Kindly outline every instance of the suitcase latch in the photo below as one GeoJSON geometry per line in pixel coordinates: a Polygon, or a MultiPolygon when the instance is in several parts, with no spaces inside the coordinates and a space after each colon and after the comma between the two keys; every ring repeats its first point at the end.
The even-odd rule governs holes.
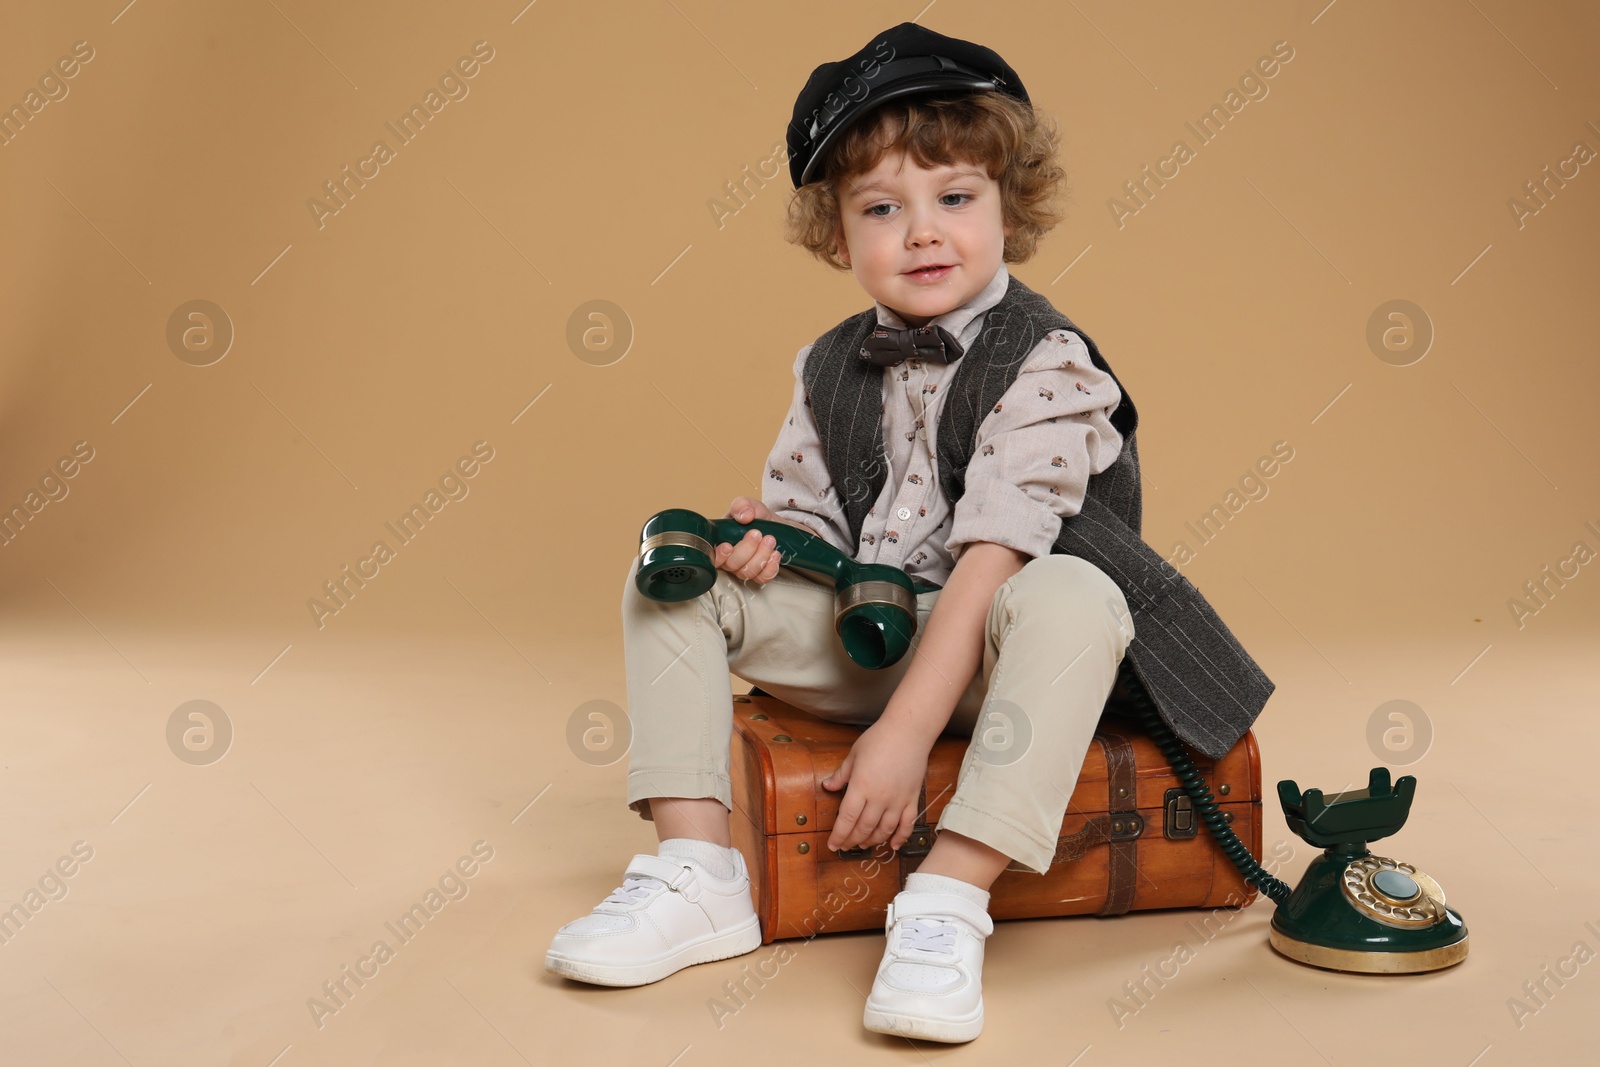
{"type": "MultiPolygon", "coordinates": [[[[933,834],[931,829],[914,831],[897,852],[897,856],[915,856],[927,854],[931,849],[933,834]]],[[[852,859],[863,858],[873,853],[878,846],[859,846],[854,848],[836,851],[839,859],[852,859]]]]}
{"type": "Polygon", "coordinates": [[[1185,839],[1194,838],[1197,834],[1198,823],[1192,799],[1183,787],[1168,788],[1164,794],[1165,802],[1164,834],[1169,839],[1185,839]]]}

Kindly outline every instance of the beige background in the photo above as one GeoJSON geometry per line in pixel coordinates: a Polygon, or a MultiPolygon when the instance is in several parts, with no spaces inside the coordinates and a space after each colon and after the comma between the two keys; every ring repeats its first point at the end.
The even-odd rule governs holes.
{"type": "Polygon", "coordinates": [[[21,505],[80,440],[94,455],[0,552],[4,676],[0,908],[20,902],[78,841],[93,854],[0,950],[0,1061],[45,1064],[223,1064],[808,1063],[876,1053],[907,1062],[1042,1050],[1059,1063],[1236,1062],[1251,1050],[1292,1063],[1355,1063],[1375,1046],[1426,1063],[1585,1062],[1599,977],[1583,966],[1540,1005],[1522,991],[1583,944],[1600,951],[1591,760],[1600,579],[1585,565],[1520,627],[1508,604],[1545,566],[1600,549],[1594,326],[1600,162],[1590,161],[1520,226],[1509,205],[1545,167],[1600,148],[1597,12],[1582,2],[1111,4],[762,5],[702,3],[111,3],[11,6],[0,15],[0,105],[19,104],[80,40],[94,55],[1,151],[0,508],[21,505]],[[541,971],[549,935],[598,901],[655,835],[623,807],[624,754],[596,767],[568,748],[568,723],[588,701],[625,702],[617,602],[640,524],[666,506],[721,514],[734,494],[757,494],[799,348],[871,298],[780,239],[789,182],[780,142],[807,73],[911,18],[999,50],[1061,126],[1073,213],[1017,274],[1092,334],[1140,407],[1146,539],[1165,554],[1281,440],[1295,455],[1184,569],[1279,686],[1260,723],[1269,843],[1286,837],[1274,782],[1342,788],[1382,761],[1421,782],[1412,823],[1380,848],[1438,876],[1473,932],[1468,961],[1431,977],[1366,978],[1305,969],[1271,953],[1263,899],[1119,1030],[1106,1003],[1185,935],[1186,912],[1004,924],[989,944],[987,1032],[965,1049],[911,1044],[862,1031],[859,1009],[883,943],[873,932],[819,938],[720,1031],[706,1006],[751,958],[694,968],[643,990],[590,989],[541,971]],[[479,840],[494,850],[469,887],[320,1029],[306,1005],[479,840]],[[310,201],[481,40],[494,53],[425,129],[320,228],[310,201]],[[481,440],[494,455],[415,542],[400,547],[385,531],[481,440]],[[1434,336],[1420,361],[1391,366],[1367,344],[1368,321],[1397,298],[1420,306],[1434,336]],[[213,701],[233,729],[222,759],[194,766],[168,746],[168,720],[187,700],[213,701]],[[194,299],[218,305],[235,335],[222,359],[195,367],[167,343],[169,319],[194,299]],[[1295,54],[1209,145],[1186,130],[1282,40],[1295,54]],[[382,537],[397,557],[320,629],[306,603],[382,537]],[[1120,227],[1106,203],[1182,137],[1196,158],[1120,227]],[[615,342],[597,353],[569,344],[569,322],[595,299],[616,304],[615,342]],[[1368,721],[1391,699],[1413,702],[1411,747],[1369,742],[1368,721]],[[724,186],[763,166],[775,177],[733,201],[724,186]]]}

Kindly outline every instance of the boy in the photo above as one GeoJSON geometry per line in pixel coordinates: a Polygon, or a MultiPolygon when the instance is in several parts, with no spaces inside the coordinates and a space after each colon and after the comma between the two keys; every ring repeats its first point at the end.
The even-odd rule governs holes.
{"type": "Polygon", "coordinates": [[[788,136],[794,185],[789,238],[856,279],[876,303],[799,350],[792,404],[767,464],[761,501],[735,497],[730,517],[782,521],[819,536],[857,560],[902,566],[918,589],[919,626],[909,653],[891,668],[867,672],[849,661],[832,633],[832,589],[780,567],[770,536],[716,546],[717,586],[693,603],[654,603],[635,590],[636,557],[624,586],[623,620],[633,737],[628,783],[629,807],[657,825],[659,855],[636,854],[618,890],[555,935],[545,965],[556,973],[601,985],[643,985],[695,963],[741,955],[761,944],[744,861],[729,839],[730,670],[789,704],[866,728],[825,788],[845,791],[828,848],[903,844],[911,832],[931,744],[945,730],[974,737],[930,851],[888,908],[885,950],[862,1017],[869,1030],[950,1042],[973,1040],[983,1029],[981,974],[990,886],[1003,869],[1044,873],[1050,865],[1076,775],[1121,670],[1134,670],[1179,738],[1218,758],[1247,730],[1274,687],[1193,587],[1141,540],[1136,410],[1090,338],[1006,270],[1059,221],[1055,132],[1036,115],[1016,73],[993,51],[903,22],[845,61],[817,67],[797,101],[788,136]],[[1021,744],[998,752],[982,741],[1001,723],[1021,744]]]}

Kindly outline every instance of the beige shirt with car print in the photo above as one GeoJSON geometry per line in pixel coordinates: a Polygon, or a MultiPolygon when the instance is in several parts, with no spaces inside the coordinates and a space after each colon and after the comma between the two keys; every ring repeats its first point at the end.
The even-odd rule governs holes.
{"type": "MultiPolygon", "coordinates": [[[[851,544],[842,500],[833,489],[801,374],[812,345],[800,349],[793,366],[795,385],[792,403],[766,464],[761,499],[780,518],[801,523],[858,562],[893,565],[920,581],[943,586],[966,544],[982,540],[1006,545],[1033,557],[1049,554],[1063,519],[1079,511],[1089,477],[1110,467],[1121,451],[1122,437],[1109,420],[1122,396],[1112,377],[1095,367],[1079,335],[1067,329],[1049,331],[1030,353],[1012,384],[980,424],[964,491],[953,512],[935,475],[936,437],[945,386],[960,365],[912,358],[883,370],[883,423],[890,466],[884,487],[866,518],[858,544],[851,544]]],[[[1004,296],[1010,273],[1002,263],[990,283],[970,302],[930,321],[949,330],[967,352],[978,339],[985,313],[1004,296]]],[[[881,302],[875,302],[878,323],[902,329],[907,324],[881,302]]]]}

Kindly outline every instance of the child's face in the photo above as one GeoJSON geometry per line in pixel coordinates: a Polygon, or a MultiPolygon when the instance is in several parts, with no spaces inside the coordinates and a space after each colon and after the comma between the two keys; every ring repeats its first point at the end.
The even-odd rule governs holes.
{"type": "Polygon", "coordinates": [[[999,183],[988,177],[981,165],[957,164],[924,168],[900,151],[888,152],[870,172],[841,180],[839,196],[841,223],[838,235],[840,257],[850,266],[861,287],[912,326],[919,326],[970,301],[990,282],[1002,261],[1005,238],[1013,228],[1004,224],[999,183]],[[934,264],[948,268],[931,275],[913,273],[934,264]]]}

